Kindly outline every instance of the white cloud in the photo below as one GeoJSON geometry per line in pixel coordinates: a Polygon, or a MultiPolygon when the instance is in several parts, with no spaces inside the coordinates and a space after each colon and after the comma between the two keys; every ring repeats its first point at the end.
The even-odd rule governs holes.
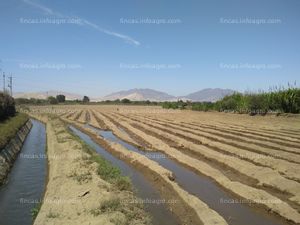
{"type": "MultiPolygon", "coordinates": [[[[94,29],[106,34],[112,36],[119,38],[127,42],[128,43],[138,46],[140,45],[140,42],[134,39],[129,36],[123,34],[108,30],[104,29],[93,23],[83,18],[77,18],[80,19],[81,23],[76,24],[79,25],[81,25],[93,28],[94,29]]],[[[34,7],[38,9],[44,13],[50,15],[62,18],[70,18],[70,17],[54,11],[52,9],[45,6],[37,3],[30,0],[23,0],[23,2],[34,7]]]]}
{"type": "Polygon", "coordinates": [[[35,3],[29,0],[23,0],[24,3],[25,1],[25,3],[30,5],[41,10],[42,11],[47,14],[54,15],[56,14],[49,8],[44,6],[37,3],[35,3]]]}

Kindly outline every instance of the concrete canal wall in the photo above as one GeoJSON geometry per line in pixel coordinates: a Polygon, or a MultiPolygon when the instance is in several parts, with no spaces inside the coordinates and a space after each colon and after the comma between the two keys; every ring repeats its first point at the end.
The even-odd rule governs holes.
{"type": "Polygon", "coordinates": [[[32,126],[32,124],[30,120],[28,120],[25,125],[19,129],[19,130],[14,138],[10,140],[10,142],[2,149],[0,149],[0,186],[4,183],[7,176],[18,154],[22,148],[24,142],[32,126]]]}

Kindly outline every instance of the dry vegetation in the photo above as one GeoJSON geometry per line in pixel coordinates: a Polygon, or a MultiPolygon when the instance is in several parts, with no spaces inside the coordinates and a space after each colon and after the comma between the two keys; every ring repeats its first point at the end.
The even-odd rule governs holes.
{"type": "MultiPolygon", "coordinates": [[[[66,121],[74,123],[78,125],[88,123],[98,128],[111,130],[122,139],[137,146],[144,146],[148,150],[158,150],[170,156],[180,164],[198,173],[209,177],[227,191],[233,193],[237,198],[244,199],[257,204],[251,204],[252,207],[258,207],[275,214],[293,223],[300,223],[300,117],[254,116],[208,112],[199,112],[161,109],[157,107],[131,106],[58,106],[53,109],[61,109],[47,112],[57,114],[66,121]]],[[[189,206],[197,212],[202,223],[209,224],[213,222],[205,220],[205,216],[198,212],[206,206],[199,198],[196,203],[189,206]]],[[[36,112],[46,112],[50,108],[45,107],[31,108],[36,112]]],[[[152,170],[156,165],[148,159],[144,161],[152,170]]],[[[224,223],[218,214],[214,214],[218,224],[224,223]]],[[[189,194],[185,193],[186,198],[190,198],[189,194]]],[[[206,210],[213,214],[214,210],[206,210]]],[[[179,186],[177,193],[182,191],[179,186]]],[[[175,179],[172,185],[177,184],[175,179]]],[[[123,148],[122,152],[126,154],[123,148]]]]}

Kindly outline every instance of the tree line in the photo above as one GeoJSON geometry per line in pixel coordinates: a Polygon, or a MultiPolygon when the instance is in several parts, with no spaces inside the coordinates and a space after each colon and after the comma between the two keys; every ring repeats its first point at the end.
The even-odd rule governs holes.
{"type": "Polygon", "coordinates": [[[87,104],[85,103],[94,104],[103,104],[108,105],[106,104],[117,105],[129,105],[160,105],[160,103],[158,102],[153,102],[148,100],[142,101],[134,101],[124,98],[125,99],[108,100],[97,102],[90,102],[90,100],[88,96],[84,96],[82,100],[77,100],[79,99],[73,100],[66,100],[65,96],[63,95],[58,95],[55,97],[51,96],[46,99],[42,99],[30,98],[31,99],[23,98],[16,98],[15,100],[18,105],[26,104],[37,105],[58,104],[62,103],[65,104],[87,104]]]}
{"type": "Polygon", "coordinates": [[[231,95],[227,96],[220,100],[216,102],[185,102],[181,101],[173,102],[166,102],[162,103],[162,108],[173,109],[188,109],[200,111],[211,111],[230,112],[254,114],[279,113],[300,113],[300,89],[293,87],[289,86],[287,89],[281,88],[280,89],[276,88],[269,92],[253,93],[247,93],[243,94],[237,92],[231,95]]]}
{"type": "Polygon", "coordinates": [[[16,98],[15,100],[18,105],[26,104],[37,105],[42,105],[53,104],[53,105],[61,103],[68,104],[78,104],[91,102],[88,96],[84,96],[82,100],[77,99],[75,100],[66,100],[66,99],[65,95],[56,95],[56,97],[52,96],[50,96],[46,99],[42,99],[32,98],[29,99],[25,98],[16,98]]]}
{"type": "Polygon", "coordinates": [[[98,104],[103,104],[108,105],[106,104],[117,105],[158,105],[161,103],[152,101],[149,100],[139,101],[133,101],[129,99],[125,98],[124,99],[108,100],[103,101],[95,103],[98,104]]]}

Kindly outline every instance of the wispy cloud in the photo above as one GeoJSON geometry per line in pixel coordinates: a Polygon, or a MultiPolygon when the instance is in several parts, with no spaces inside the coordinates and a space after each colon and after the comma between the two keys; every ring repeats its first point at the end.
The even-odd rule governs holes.
{"type": "MultiPolygon", "coordinates": [[[[47,14],[52,15],[57,15],[57,13],[54,13],[53,10],[52,10],[49,8],[37,3],[33,2],[29,0],[23,0],[24,3],[25,1],[25,3],[34,7],[42,11],[47,14]]],[[[60,14],[59,16],[61,16],[60,14]]]]}
{"type": "MultiPolygon", "coordinates": [[[[98,31],[106,34],[112,36],[119,38],[123,40],[128,43],[138,46],[140,45],[140,42],[134,39],[129,36],[102,28],[95,24],[83,18],[77,17],[80,21],[81,22],[76,24],[85,26],[90,27],[98,31]]],[[[23,2],[31,6],[36,8],[42,12],[48,15],[54,16],[62,18],[70,18],[69,16],[61,14],[61,13],[54,11],[50,8],[38,3],[34,2],[30,0],[23,0],[23,2]]]]}

